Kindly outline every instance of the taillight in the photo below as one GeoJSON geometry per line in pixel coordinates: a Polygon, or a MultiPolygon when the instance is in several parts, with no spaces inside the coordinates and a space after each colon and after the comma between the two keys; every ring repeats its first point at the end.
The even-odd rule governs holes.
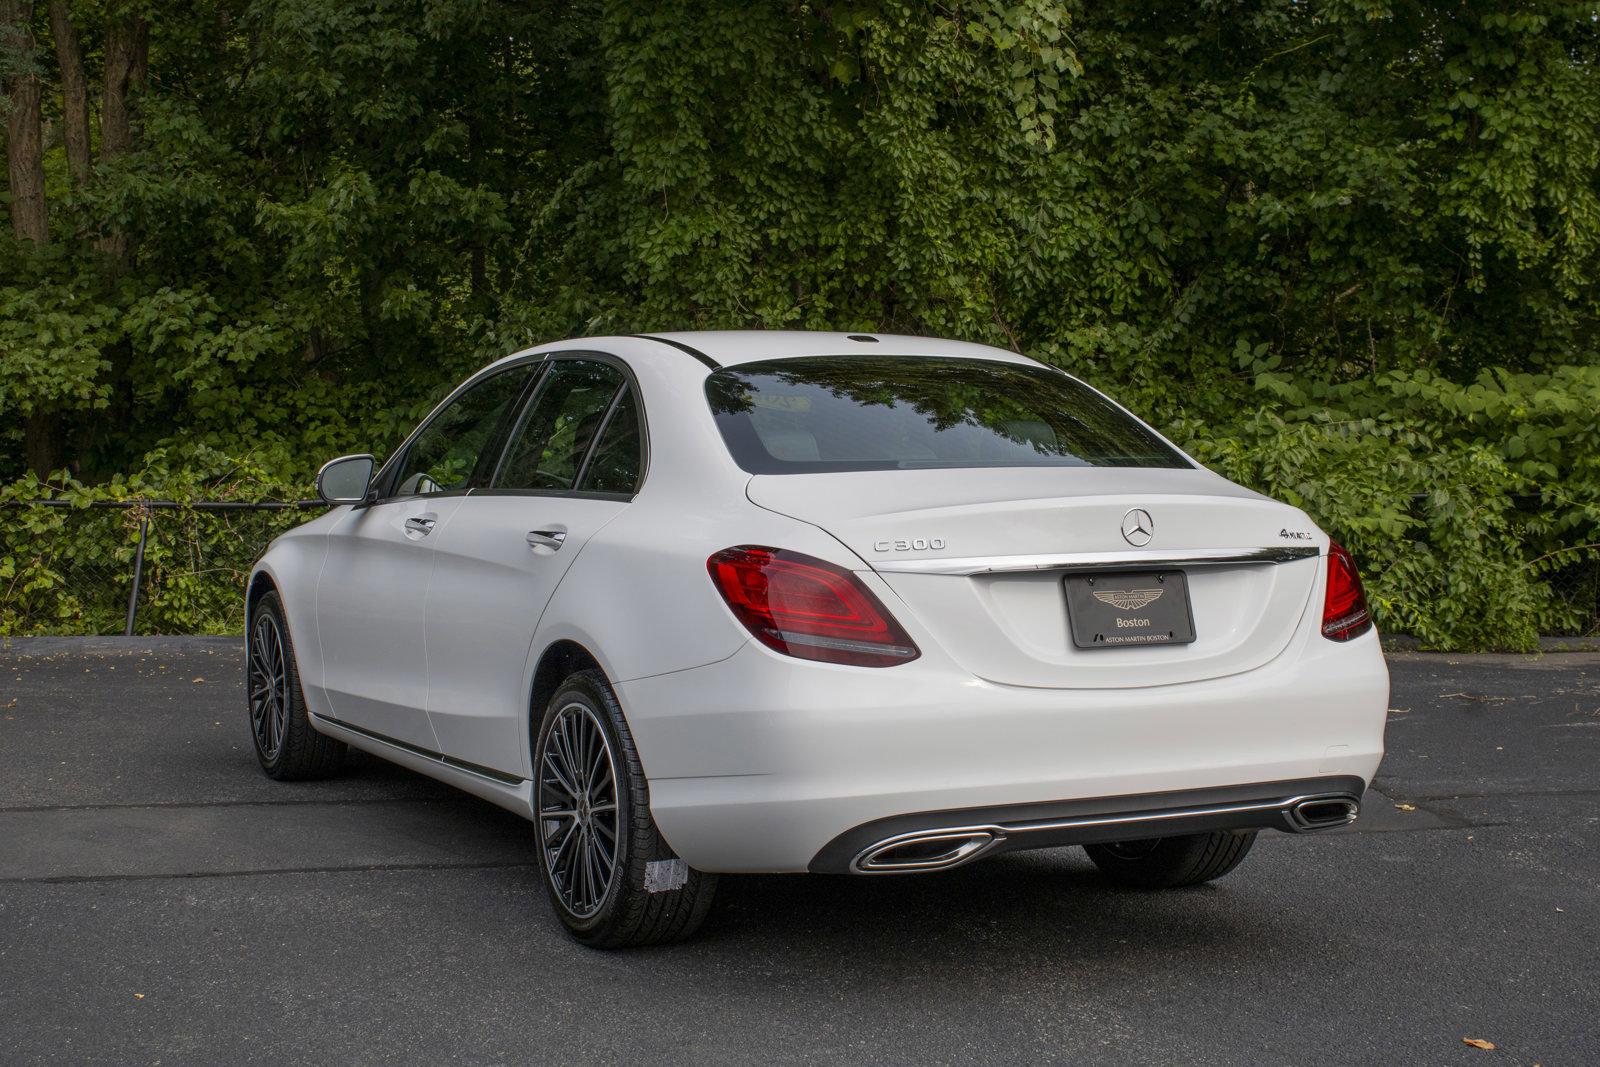
{"type": "Polygon", "coordinates": [[[816,558],[785,550],[749,545],[722,550],[708,558],[708,570],[717,588],[739,621],[758,639],[777,652],[806,659],[857,666],[884,667],[917,659],[920,650],[879,600],[852,572],[816,558]]]}
{"type": "Polygon", "coordinates": [[[1361,635],[1372,627],[1372,619],[1354,560],[1346,549],[1336,542],[1331,542],[1328,558],[1328,571],[1322,627],[1322,635],[1334,641],[1346,641],[1361,635]]]}

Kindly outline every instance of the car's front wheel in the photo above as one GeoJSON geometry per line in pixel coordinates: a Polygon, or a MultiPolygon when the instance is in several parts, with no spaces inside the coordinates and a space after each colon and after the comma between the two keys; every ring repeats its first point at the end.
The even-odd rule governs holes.
{"type": "Polygon", "coordinates": [[[252,610],[248,639],[246,679],[250,720],[255,752],[266,775],[278,780],[300,780],[324,777],[337,771],[344,761],[347,749],[345,743],[316,732],[309,721],[289,631],[279,594],[275,591],[264,594],[252,610]]]}
{"type": "Polygon", "coordinates": [[[1228,832],[1224,831],[1115,843],[1085,845],[1085,851],[1107,877],[1118,884],[1143,889],[1165,889],[1196,885],[1222,877],[1244,860],[1256,837],[1255,832],[1228,832]]]}
{"type": "Polygon", "coordinates": [[[691,869],[665,843],[649,811],[648,785],[623,713],[603,675],[591,670],[569,676],[544,710],[536,739],[535,806],[537,814],[539,864],[551,899],[566,929],[580,942],[599,949],[665,943],[688,938],[703,923],[715,890],[716,876],[691,869]]]}

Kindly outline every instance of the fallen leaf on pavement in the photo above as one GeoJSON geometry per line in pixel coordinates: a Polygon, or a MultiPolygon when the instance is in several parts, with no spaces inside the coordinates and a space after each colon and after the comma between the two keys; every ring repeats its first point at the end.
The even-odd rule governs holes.
{"type": "Polygon", "coordinates": [[[1399,811],[1410,812],[1416,810],[1416,805],[1407,803],[1398,802],[1394,805],[1399,811]]]}
{"type": "Polygon", "coordinates": [[[203,677],[196,677],[191,680],[195,684],[200,684],[204,682],[203,677]]]}
{"type": "Polygon", "coordinates": [[[1484,1050],[1496,1050],[1496,1045],[1490,1041],[1474,1038],[1463,1038],[1463,1043],[1472,1047],[1484,1050]]]}

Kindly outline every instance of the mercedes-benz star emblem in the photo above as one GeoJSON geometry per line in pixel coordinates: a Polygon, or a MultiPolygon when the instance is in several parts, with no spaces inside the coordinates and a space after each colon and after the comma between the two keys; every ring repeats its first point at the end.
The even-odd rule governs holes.
{"type": "Polygon", "coordinates": [[[1121,533],[1125,540],[1134,547],[1143,547],[1149,544],[1153,537],[1154,524],[1150,513],[1143,509],[1133,509],[1126,513],[1121,524],[1121,533]]]}

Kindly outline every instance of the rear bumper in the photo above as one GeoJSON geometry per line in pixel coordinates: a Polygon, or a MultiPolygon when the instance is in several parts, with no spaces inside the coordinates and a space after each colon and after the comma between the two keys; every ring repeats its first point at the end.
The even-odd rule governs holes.
{"type": "Polygon", "coordinates": [[[1382,757],[1389,680],[1375,633],[1341,644],[1325,640],[1299,633],[1275,661],[1247,673],[1202,682],[1112,690],[1036,689],[996,685],[971,676],[933,650],[913,664],[880,670],[839,667],[781,657],[751,643],[720,663],[616,686],[650,782],[652,813],[670,844],[691,866],[714,872],[782,872],[849,869],[849,846],[835,843],[871,823],[928,813],[1093,801],[1081,810],[1114,810],[1116,799],[1331,777],[1370,782],[1382,757]]]}

